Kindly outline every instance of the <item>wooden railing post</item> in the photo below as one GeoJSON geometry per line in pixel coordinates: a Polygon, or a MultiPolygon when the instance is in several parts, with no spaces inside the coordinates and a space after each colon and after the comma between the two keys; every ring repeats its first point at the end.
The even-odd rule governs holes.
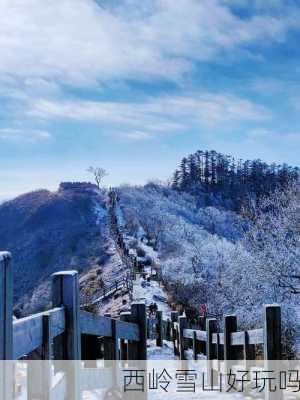
{"type": "Polygon", "coordinates": [[[264,358],[267,360],[280,360],[282,356],[281,351],[281,309],[279,305],[266,305],[264,309],[265,313],[264,318],[264,358]]]}
{"type": "Polygon", "coordinates": [[[171,340],[171,322],[169,318],[168,318],[166,322],[166,340],[169,341],[171,340]]]}
{"type": "Polygon", "coordinates": [[[216,357],[216,354],[215,347],[212,342],[212,335],[217,332],[217,320],[215,319],[207,319],[206,322],[207,340],[206,344],[207,364],[207,382],[210,387],[213,385],[213,361],[216,357]]]}
{"type": "Polygon", "coordinates": [[[78,275],[78,271],[64,271],[55,273],[52,276],[53,279],[52,284],[52,299],[53,307],[57,307],[64,306],[66,315],[66,324],[65,337],[64,360],[81,360],[81,347],[79,317],[79,296],[78,275]]]}
{"type": "Polygon", "coordinates": [[[80,395],[79,364],[78,360],[81,360],[81,335],[79,321],[79,296],[78,273],[77,271],[65,271],[61,272],[58,272],[52,275],[52,299],[53,307],[57,307],[64,306],[66,318],[66,325],[62,340],[58,339],[54,341],[54,354],[57,359],[70,361],[67,363],[63,362],[61,365],[67,376],[67,390],[68,398],[71,398],[75,400],[79,399],[80,395]]]}
{"type": "Polygon", "coordinates": [[[11,260],[11,255],[7,252],[0,252],[0,364],[0,400],[11,400],[13,395],[13,364],[2,360],[13,360],[12,328],[13,318],[13,284],[11,260]]]}
{"type": "Polygon", "coordinates": [[[197,334],[195,330],[193,332],[192,346],[193,352],[193,360],[197,360],[197,334]]]}
{"type": "Polygon", "coordinates": [[[12,274],[11,257],[10,253],[6,252],[0,252],[0,310],[0,360],[12,360],[12,332],[13,310],[13,283],[12,274]]]}
{"type": "MultiPolygon", "coordinates": [[[[129,343],[129,358],[132,360],[139,360],[138,364],[138,368],[142,370],[147,370],[147,362],[146,364],[147,356],[147,321],[146,306],[144,302],[137,302],[131,304],[131,322],[138,324],[139,328],[139,341],[129,343]]],[[[138,396],[141,399],[145,400],[148,398],[147,389],[148,386],[147,381],[147,375],[146,373],[144,383],[144,393],[140,392],[138,396]]],[[[131,394],[133,397],[130,396],[126,398],[135,398],[133,391],[131,394]]],[[[129,363],[130,366],[135,367],[134,363],[129,363]]]]}
{"type": "MultiPolygon", "coordinates": [[[[116,338],[115,333],[116,335],[116,329],[115,320],[111,319],[112,336],[110,337],[104,337],[104,361],[105,367],[110,367],[111,365],[112,364],[108,361],[119,359],[118,354],[116,343],[116,338]]],[[[111,314],[110,313],[106,313],[103,315],[107,318],[111,318],[111,314]]]]}
{"type": "Polygon", "coordinates": [[[176,311],[172,311],[171,314],[171,318],[172,328],[171,333],[174,349],[174,355],[178,355],[178,351],[176,347],[176,341],[177,339],[175,323],[178,321],[178,312],[176,311]]]}
{"type": "Polygon", "coordinates": [[[179,316],[178,320],[179,326],[179,352],[180,360],[185,360],[185,356],[184,352],[185,348],[185,342],[183,334],[183,330],[185,329],[186,325],[186,317],[184,316],[179,316]]]}
{"type": "MultiPolygon", "coordinates": [[[[125,360],[126,359],[131,361],[133,360],[137,360],[138,358],[138,351],[139,351],[138,347],[138,343],[136,341],[128,340],[127,342],[127,346],[123,339],[122,341],[121,339],[121,360],[125,360]]],[[[122,321],[135,323],[135,321],[133,317],[131,312],[122,312],[120,316],[120,318],[122,321]]],[[[131,364],[129,361],[129,365],[134,365],[132,364],[131,364]]]]}
{"type": "MultiPolygon", "coordinates": [[[[282,358],[281,345],[281,307],[276,304],[272,305],[265,305],[264,312],[264,358],[265,362],[264,369],[267,371],[273,370],[277,377],[280,370],[279,362],[282,358]]],[[[265,400],[281,400],[283,396],[282,390],[278,390],[275,392],[270,392],[266,387],[265,394],[265,400]]]]}
{"type": "Polygon", "coordinates": [[[237,317],[234,315],[226,315],[224,319],[224,360],[234,360],[235,358],[235,351],[233,347],[232,345],[231,347],[231,335],[232,333],[237,331],[237,317]]]}
{"type": "Polygon", "coordinates": [[[99,349],[98,351],[99,346],[100,346],[98,337],[93,335],[87,335],[83,334],[82,336],[81,334],[81,347],[82,359],[84,362],[84,367],[87,368],[96,368],[97,364],[97,356],[99,353],[99,349]]]}
{"type": "Polygon", "coordinates": [[[243,356],[245,363],[245,367],[246,371],[250,371],[250,370],[254,363],[255,357],[255,345],[253,345],[249,344],[249,335],[247,331],[245,331],[244,334],[243,352],[243,356]]]}
{"type": "Polygon", "coordinates": [[[173,323],[178,321],[178,312],[176,311],[171,311],[171,322],[173,322],[173,323]]]}
{"type": "Polygon", "coordinates": [[[235,350],[233,346],[231,346],[231,335],[232,333],[237,331],[237,317],[234,315],[226,315],[224,318],[224,368],[225,374],[229,373],[232,366],[232,360],[235,360],[236,356],[236,354],[235,350]]]}
{"type": "Polygon", "coordinates": [[[119,321],[115,319],[112,319],[112,335],[113,347],[112,360],[120,360],[119,339],[118,334],[118,329],[117,325],[119,321]]]}
{"type": "MultiPolygon", "coordinates": [[[[128,353],[128,349],[129,345],[128,344],[128,340],[127,342],[123,339],[121,339],[120,344],[120,359],[123,360],[128,360],[129,358],[128,353]]],[[[122,312],[120,315],[120,319],[121,321],[130,322],[131,320],[131,313],[129,312],[122,312]]]]}
{"type": "Polygon", "coordinates": [[[162,311],[157,311],[156,315],[157,325],[157,333],[156,346],[161,347],[163,346],[163,333],[162,316],[162,311]]]}
{"type": "Polygon", "coordinates": [[[147,358],[147,322],[146,307],[145,303],[141,303],[140,302],[136,303],[133,303],[131,307],[132,321],[133,322],[138,324],[139,326],[140,336],[140,340],[138,343],[138,352],[137,356],[138,356],[137,360],[146,360],[147,358]]]}

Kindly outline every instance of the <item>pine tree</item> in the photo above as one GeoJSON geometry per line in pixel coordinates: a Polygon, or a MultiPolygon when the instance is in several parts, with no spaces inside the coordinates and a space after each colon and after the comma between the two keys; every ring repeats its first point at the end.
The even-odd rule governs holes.
{"type": "Polygon", "coordinates": [[[188,157],[188,169],[190,184],[192,185],[196,185],[197,183],[197,167],[196,158],[194,154],[193,154],[188,157]]]}
{"type": "Polygon", "coordinates": [[[177,169],[174,174],[172,182],[172,188],[178,190],[182,189],[181,188],[180,175],[180,171],[177,169]]]}
{"type": "Polygon", "coordinates": [[[207,150],[204,155],[204,181],[207,185],[209,183],[210,179],[210,166],[209,153],[207,150]]]}
{"type": "Polygon", "coordinates": [[[184,190],[188,188],[189,179],[188,168],[188,163],[187,158],[183,158],[180,167],[180,171],[181,185],[181,189],[184,190]]]}
{"type": "Polygon", "coordinates": [[[210,152],[210,161],[211,167],[210,165],[211,171],[211,182],[214,186],[215,185],[217,184],[217,154],[214,150],[210,152]]]}
{"type": "MultiPolygon", "coordinates": [[[[248,160],[244,161],[240,159],[236,160],[231,156],[222,154],[215,151],[199,151],[182,159],[180,166],[174,173],[173,178],[172,187],[177,190],[183,190],[195,194],[202,194],[206,192],[215,193],[225,199],[230,198],[234,207],[239,208],[244,202],[248,203],[249,199],[256,200],[267,195],[277,189],[287,187],[288,183],[299,179],[299,168],[292,168],[286,164],[280,165],[273,164],[269,165],[258,159],[252,161],[248,160]]],[[[206,196],[209,200],[212,197],[206,196]]]]}

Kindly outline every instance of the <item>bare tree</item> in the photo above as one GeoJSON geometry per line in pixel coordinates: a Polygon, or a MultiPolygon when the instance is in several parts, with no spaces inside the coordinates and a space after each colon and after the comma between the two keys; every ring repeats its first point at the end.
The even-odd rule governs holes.
{"type": "Polygon", "coordinates": [[[107,171],[104,168],[100,167],[95,167],[91,166],[86,170],[90,173],[93,174],[95,182],[100,190],[100,185],[104,177],[108,175],[107,171]]]}

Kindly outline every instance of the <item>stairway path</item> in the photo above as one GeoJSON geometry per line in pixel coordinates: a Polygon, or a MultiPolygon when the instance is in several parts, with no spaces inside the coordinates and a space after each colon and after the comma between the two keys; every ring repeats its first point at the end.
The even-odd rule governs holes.
{"type": "MultiPolygon", "coordinates": [[[[133,297],[134,301],[145,301],[147,307],[153,302],[157,303],[158,310],[163,312],[163,319],[171,318],[170,317],[171,310],[167,302],[167,294],[162,286],[161,287],[157,281],[150,281],[149,283],[150,285],[143,288],[140,283],[139,278],[133,282],[133,297]],[[162,301],[164,298],[166,301],[162,301]]],[[[157,357],[165,359],[177,359],[174,355],[173,344],[164,340],[164,344],[162,348],[156,346],[155,340],[148,340],[148,359],[156,359],[157,357]]]]}
{"type": "MultiPolygon", "coordinates": [[[[184,399],[195,400],[200,398],[206,400],[243,400],[247,398],[238,393],[228,394],[215,391],[203,391],[202,386],[202,373],[206,374],[207,369],[205,361],[192,361],[192,354],[185,353],[189,360],[183,363],[174,354],[173,342],[169,341],[163,340],[163,347],[156,347],[156,340],[152,340],[148,339],[147,354],[148,365],[149,371],[153,370],[160,373],[165,369],[171,377],[170,382],[167,393],[162,390],[148,390],[148,400],[161,400],[169,398],[173,400],[182,400],[184,399]],[[196,382],[195,393],[181,393],[177,391],[178,387],[175,381],[177,371],[184,369],[192,370],[197,375],[196,382]]],[[[156,300],[156,296],[167,298],[167,294],[163,287],[156,281],[151,281],[149,286],[142,288],[138,279],[133,284],[133,296],[134,300],[144,300],[148,306],[153,300],[157,303],[158,307],[163,313],[163,319],[167,319],[170,315],[171,309],[166,302],[156,300]]]]}

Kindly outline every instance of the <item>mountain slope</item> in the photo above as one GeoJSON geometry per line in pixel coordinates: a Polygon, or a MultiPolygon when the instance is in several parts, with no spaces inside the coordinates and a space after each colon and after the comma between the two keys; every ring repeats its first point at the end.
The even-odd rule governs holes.
{"type": "MultiPolygon", "coordinates": [[[[95,191],[94,185],[62,184],[58,192],[52,192],[41,190],[23,195],[0,206],[0,248],[11,251],[13,255],[14,277],[14,288],[15,300],[20,306],[28,301],[23,296],[29,296],[34,289],[45,282],[53,272],[59,270],[74,269],[83,271],[97,264],[101,264],[105,258],[107,234],[99,228],[99,216],[95,211],[95,204],[102,204],[105,208],[105,200],[104,195],[95,191]]],[[[42,291],[40,297],[44,296],[42,291]]]]}
{"type": "Polygon", "coordinates": [[[210,314],[222,320],[223,314],[237,313],[240,325],[248,329],[257,327],[264,304],[281,302],[283,313],[283,325],[290,334],[295,331],[294,321],[289,319],[292,314],[286,311],[291,306],[300,304],[298,291],[299,283],[295,277],[299,268],[300,257],[299,238],[299,201],[300,197],[299,185],[292,186],[283,191],[276,191],[252,209],[251,220],[223,207],[200,206],[199,193],[193,195],[156,184],[149,184],[142,187],[121,187],[118,191],[119,202],[118,213],[119,222],[127,234],[136,239],[136,248],[141,252],[138,242],[143,241],[153,246],[158,253],[158,261],[165,286],[176,303],[181,303],[187,314],[193,317],[205,303],[210,314]]]}

